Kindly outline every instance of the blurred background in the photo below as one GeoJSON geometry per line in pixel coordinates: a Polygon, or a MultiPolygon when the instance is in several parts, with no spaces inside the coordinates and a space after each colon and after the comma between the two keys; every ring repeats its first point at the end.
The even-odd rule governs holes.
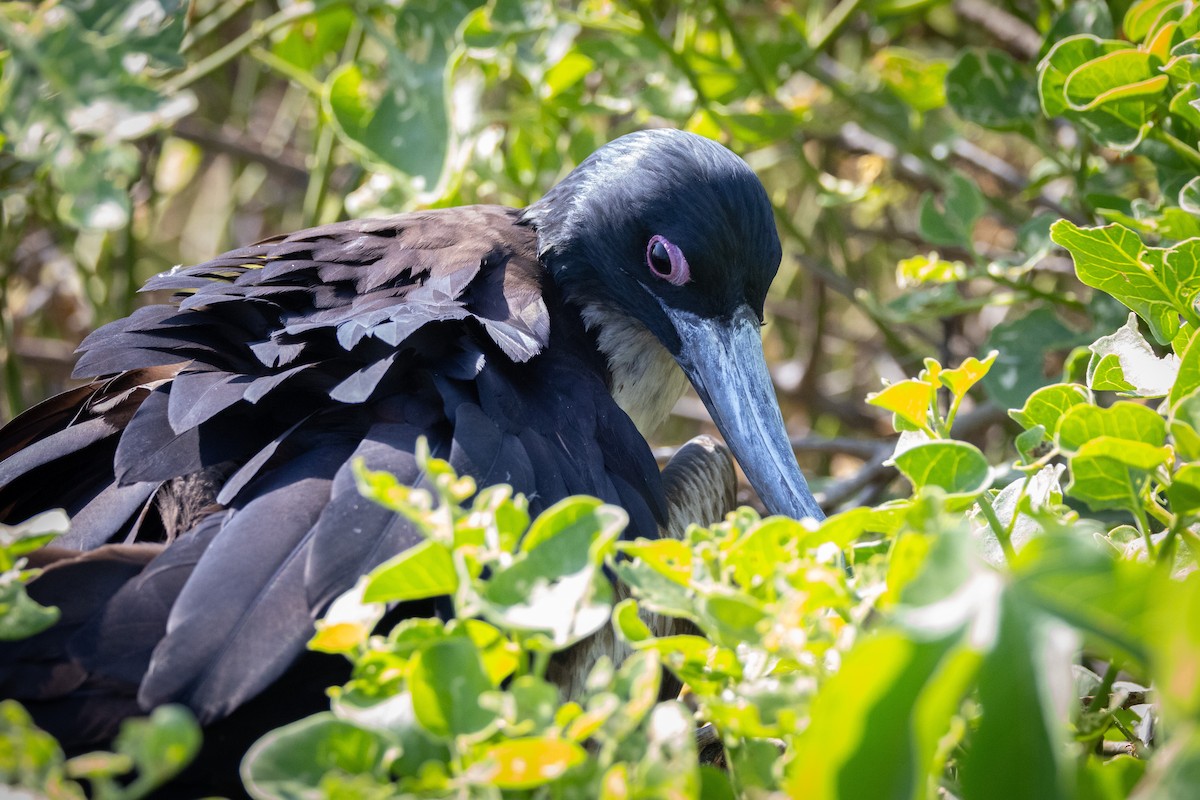
{"type": "MultiPolygon", "coordinates": [[[[1160,193],[1197,172],[1164,141],[1109,142],[1086,126],[1046,117],[1039,102],[1036,66],[1052,43],[1079,31],[1110,38],[1130,3],[1050,0],[816,0],[809,2],[598,0],[573,4],[543,0],[308,0],[61,0],[0,6],[0,292],[4,419],[68,385],[74,349],[89,331],[154,299],[135,292],[148,277],[173,265],[193,263],[272,234],[331,221],[462,203],[528,204],[600,144],[634,129],[673,125],[716,138],[743,156],[763,179],[774,204],[785,255],[768,304],[764,344],[799,457],[830,507],[880,501],[893,481],[889,416],[863,402],[869,391],[918,372],[927,355],[947,364],[1001,350],[977,404],[959,415],[955,434],[997,454],[1006,409],[1080,365],[1071,351],[1120,326],[1127,311],[1091,300],[1063,254],[1052,252],[1047,229],[1055,219],[1113,219],[1175,239],[1197,234],[1197,217],[1178,208],[1159,209],[1160,193]],[[1154,168],[1129,151],[1159,155],[1154,168]]],[[[710,425],[698,399],[689,395],[657,437],[663,452],[710,425]]]]}

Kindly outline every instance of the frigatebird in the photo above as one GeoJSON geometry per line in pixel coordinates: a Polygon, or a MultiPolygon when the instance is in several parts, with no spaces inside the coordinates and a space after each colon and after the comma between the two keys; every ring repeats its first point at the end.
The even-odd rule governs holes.
{"type": "Polygon", "coordinates": [[[422,479],[414,455],[418,437],[481,485],[505,482],[529,497],[534,512],[570,494],[587,493],[625,507],[632,521],[627,535],[657,536],[668,515],[661,476],[643,434],[662,422],[690,380],[769,511],[798,518],[822,516],[794,459],[765,364],[760,335],[766,295],[782,254],[766,190],[746,163],[715,141],[677,130],[649,130],[623,136],[596,151],[538,201],[524,209],[470,206],[331,224],[274,238],[159,275],[145,289],[174,291],[173,303],[150,305],[99,329],[82,343],[75,375],[95,380],[35,406],[0,432],[0,518],[13,522],[54,506],[68,510],[72,529],[38,562],[52,565],[30,586],[35,599],[64,607],[61,625],[33,639],[0,647],[0,695],[21,698],[41,723],[66,740],[86,744],[111,736],[117,720],[167,702],[184,702],[207,724],[223,719],[292,672],[317,617],[363,573],[420,540],[410,524],[358,495],[351,471],[356,458],[414,485],[422,479]]]}

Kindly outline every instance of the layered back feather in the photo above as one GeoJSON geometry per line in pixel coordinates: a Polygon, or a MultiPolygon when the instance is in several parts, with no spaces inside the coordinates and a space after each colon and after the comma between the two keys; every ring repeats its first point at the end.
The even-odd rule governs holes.
{"type": "Polygon", "coordinates": [[[434,453],[483,485],[502,482],[529,496],[534,512],[572,493],[591,493],[629,510],[633,535],[655,535],[666,516],[660,476],[644,439],[610,397],[605,363],[572,307],[561,299],[537,255],[536,233],[512,209],[477,206],[334,224],[279,237],[155,277],[145,289],[175,291],[177,304],[148,306],[86,338],[75,375],[100,379],[32,408],[0,431],[0,515],[13,522],[50,507],[67,507],[74,524],[58,546],[86,554],[60,553],[33,587],[40,601],[65,605],[71,625],[21,644],[0,646],[0,690],[59,713],[56,733],[84,744],[111,735],[120,716],[167,702],[185,702],[207,723],[224,717],[278,679],[301,654],[317,617],[364,572],[420,540],[410,524],[357,494],[350,465],[358,458],[415,486],[423,481],[414,457],[417,438],[426,436],[434,453]],[[206,496],[182,512],[161,500],[187,488],[206,496]],[[111,723],[71,729],[71,704],[111,723]],[[30,664],[61,673],[63,680],[28,684],[30,664]],[[86,578],[96,590],[75,598],[64,588],[86,578]],[[140,546],[136,558],[114,546],[140,546]]]}

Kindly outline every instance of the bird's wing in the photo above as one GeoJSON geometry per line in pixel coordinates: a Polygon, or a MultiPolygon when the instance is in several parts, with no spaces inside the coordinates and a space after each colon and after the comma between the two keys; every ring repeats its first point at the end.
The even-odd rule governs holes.
{"type": "MultiPolygon", "coordinates": [[[[216,468],[227,476],[216,499],[227,510],[186,553],[170,544],[150,577],[157,602],[143,603],[134,592],[117,592],[101,611],[105,627],[123,626],[122,615],[159,617],[126,625],[150,638],[128,649],[141,657],[107,661],[100,637],[75,637],[71,652],[92,671],[126,677],[143,665],[142,704],[186,701],[206,719],[222,717],[273,681],[302,650],[314,619],[363,572],[419,541],[411,525],[359,496],[350,470],[357,457],[414,485],[422,481],[414,456],[417,438],[426,436],[433,451],[484,485],[503,482],[528,495],[535,511],[571,493],[591,493],[628,509],[636,534],[655,535],[666,515],[659,475],[646,443],[607,392],[605,365],[574,311],[560,302],[537,259],[535,233],[517,222],[517,211],[495,207],[469,207],[319,227],[230,252],[205,264],[164,274],[146,287],[177,292],[178,306],[150,306],[97,331],[84,342],[76,375],[143,375],[108,415],[92,412],[65,426],[66,411],[52,405],[45,421],[27,417],[13,436],[17,463],[0,489],[0,504],[35,510],[14,498],[24,486],[62,484],[66,465],[89,477],[72,509],[93,514],[62,543],[87,549],[115,539],[152,539],[162,530],[147,522],[146,503],[163,483],[216,468]],[[153,383],[154,370],[170,372],[172,379],[153,383]]],[[[56,505],[50,489],[37,502],[56,505]]]]}

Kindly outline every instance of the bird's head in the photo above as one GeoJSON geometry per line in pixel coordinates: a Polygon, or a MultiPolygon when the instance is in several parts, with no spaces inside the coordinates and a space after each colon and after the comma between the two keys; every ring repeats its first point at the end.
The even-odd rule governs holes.
{"type": "Polygon", "coordinates": [[[780,414],[762,352],[760,332],[766,292],[780,265],[781,249],[767,192],[747,164],[720,144],[700,136],[675,130],[649,130],[621,137],[595,152],[526,212],[526,219],[538,228],[541,255],[566,296],[579,303],[601,303],[640,322],[667,348],[688,376],[769,511],[796,517],[823,517],[798,468],[780,414]]]}

